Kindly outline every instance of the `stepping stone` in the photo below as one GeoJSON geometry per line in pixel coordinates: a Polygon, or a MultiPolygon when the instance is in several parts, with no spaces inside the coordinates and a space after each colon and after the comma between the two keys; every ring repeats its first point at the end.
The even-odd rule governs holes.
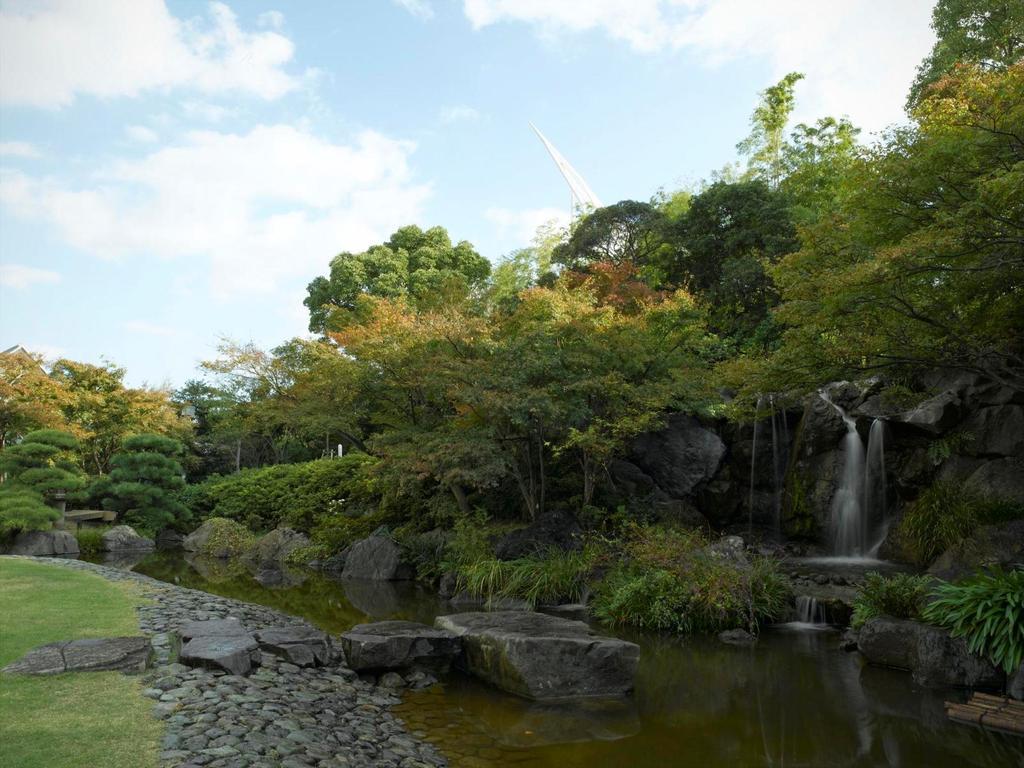
{"type": "Polygon", "coordinates": [[[12,674],[47,675],[76,671],[119,671],[129,674],[138,673],[146,669],[151,658],[152,650],[149,638],[140,636],[122,637],[67,641],[45,645],[28,652],[24,657],[6,666],[3,671],[12,674]]]}
{"type": "Polygon", "coordinates": [[[330,661],[330,640],[327,634],[312,627],[297,625],[264,629],[256,632],[255,636],[262,650],[274,654],[299,667],[324,666],[330,661]]]}
{"type": "Polygon", "coordinates": [[[428,668],[436,672],[446,672],[455,658],[461,653],[462,641],[450,631],[414,622],[395,620],[358,625],[341,635],[342,646],[350,668],[357,671],[417,668],[428,668]]]}
{"type": "Polygon", "coordinates": [[[237,635],[207,636],[194,637],[183,645],[179,657],[182,662],[187,665],[223,670],[235,675],[243,676],[249,674],[259,661],[259,646],[251,634],[237,635]]]}
{"type": "Polygon", "coordinates": [[[507,612],[473,612],[437,617],[435,625],[463,638],[463,654],[460,663],[468,672],[508,692],[536,700],[570,699],[588,697],[619,697],[633,690],[640,649],[636,644],[614,638],[596,635],[587,624],[534,612],[511,611],[507,612]]]}

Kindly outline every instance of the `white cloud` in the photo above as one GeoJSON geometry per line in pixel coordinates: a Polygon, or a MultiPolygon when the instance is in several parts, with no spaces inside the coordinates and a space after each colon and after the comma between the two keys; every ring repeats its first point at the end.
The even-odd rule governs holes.
{"type": "Polygon", "coordinates": [[[37,148],[29,142],[17,141],[0,142],[0,156],[27,158],[38,158],[42,155],[37,148]]]}
{"type": "Polygon", "coordinates": [[[124,329],[130,332],[167,338],[175,336],[179,333],[178,329],[141,320],[134,320],[124,323],[124,329]]]}
{"type": "Polygon", "coordinates": [[[136,95],[147,89],[191,88],[206,93],[239,91],[272,100],[299,86],[297,80],[281,69],[292,59],[294,47],[289,39],[274,31],[248,32],[240,28],[232,9],[219,2],[210,3],[208,20],[174,18],[162,0],[133,0],[124,3],[107,0],[53,0],[46,4],[14,4],[0,11],[0,96],[4,103],[53,108],[68,105],[82,93],[102,98],[136,95]]]}
{"type": "Polygon", "coordinates": [[[140,125],[130,125],[125,128],[126,135],[130,140],[142,143],[154,143],[160,140],[157,133],[151,129],[140,125]]]}
{"type": "Polygon", "coordinates": [[[432,18],[434,14],[433,8],[429,0],[393,0],[393,2],[405,9],[408,12],[419,19],[424,20],[432,18]]]}
{"type": "Polygon", "coordinates": [[[181,106],[184,114],[187,118],[213,123],[219,123],[228,118],[236,115],[236,111],[230,108],[215,104],[191,100],[183,102],[181,106]]]}
{"type": "Polygon", "coordinates": [[[442,124],[449,124],[462,121],[478,121],[481,116],[478,110],[468,105],[455,105],[442,108],[439,114],[439,119],[442,124]]]}
{"type": "Polygon", "coordinates": [[[490,207],[484,213],[484,217],[495,225],[499,239],[512,242],[517,247],[524,247],[532,241],[538,228],[551,222],[560,227],[568,226],[569,220],[568,211],[556,208],[516,209],[490,207]]]}
{"type": "Polygon", "coordinates": [[[285,18],[281,12],[275,10],[271,10],[259,14],[257,18],[257,25],[261,27],[267,27],[275,29],[279,29],[283,27],[285,18]]]}
{"type": "Polygon", "coordinates": [[[71,245],[104,258],[152,257],[192,259],[207,268],[212,289],[221,296],[274,292],[285,281],[311,277],[324,271],[330,258],[341,250],[357,250],[384,239],[397,227],[417,220],[430,187],[414,182],[407,160],[415,145],[366,130],[349,144],[333,143],[292,125],[259,126],[244,134],[198,131],[187,134],[182,144],[162,148],[138,160],[122,161],[97,171],[91,184],[77,188],[60,181],[10,171],[0,182],[0,202],[20,216],[40,218],[52,226],[71,245]]]}
{"type": "Polygon", "coordinates": [[[53,284],[59,282],[61,278],[60,274],[54,271],[18,264],[0,264],[0,285],[19,290],[27,289],[36,284],[53,284]]]}
{"type": "Polygon", "coordinates": [[[823,114],[846,115],[871,132],[903,118],[902,106],[917,65],[928,52],[934,39],[929,26],[933,0],[852,0],[811,4],[801,0],[531,0],[464,0],[464,13],[476,29],[504,22],[530,23],[543,38],[598,31],[643,53],[685,49],[697,55],[703,64],[711,68],[733,60],[756,57],[767,60],[766,85],[793,70],[804,72],[808,79],[798,87],[801,106],[797,119],[812,119],[823,114]]]}

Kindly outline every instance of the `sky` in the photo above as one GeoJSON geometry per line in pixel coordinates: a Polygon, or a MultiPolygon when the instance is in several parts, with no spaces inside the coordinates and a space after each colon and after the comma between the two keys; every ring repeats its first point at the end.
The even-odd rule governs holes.
{"type": "Polygon", "coordinates": [[[223,338],[270,347],[306,332],[305,286],[338,254],[384,241],[401,225],[445,226],[455,241],[467,239],[492,261],[529,242],[538,224],[569,217],[569,191],[528,124],[536,123],[606,204],[696,185],[735,157],[760,91],[791,71],[801,71],[794,122],[845,115],[864,130],[863,140],[906,118],[902,108],[916,66],[932,47],[931,0],[335,0],[198,2],[185,0],[0,0],[0,349],[19,344],[42,355],[124,366],[130,385],[177,386],[193,376],[223,338]]]}

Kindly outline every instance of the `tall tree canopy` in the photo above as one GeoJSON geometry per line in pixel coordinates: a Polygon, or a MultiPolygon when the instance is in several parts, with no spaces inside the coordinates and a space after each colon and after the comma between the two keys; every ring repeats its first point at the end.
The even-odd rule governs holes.
{"type": "Polygon", "coordinates": [[[554,249],[553,261],[571,270],[584,271],[595,262],[618,266],[627,265],[638,271],[658,265],[660,254],[666,246],[665,228],[669,220],[667,215],[658,207],[649,203],[627,200],[591,211],[578,222],[567,240],[554,249]]]}
{"type": "Polygon", "coordinates": [[[785,172],[783,149],[786,127],[795,104],[794,90],[796,83],[805,78],[801,73],[791,72],[774,85],[762,92],[760,101],[751,118],[751,134],[737,145],[737,149],[748,158],[748,176],[762,180],[773,188],[778,186],[785,172]]]}
{"type": "Polygon", "coordinates": [[[483,286],[490,272],[490,263],[466,240],[453,245],[447,231],[441,227],[434,227],[425,231],[416,226],[405,226],[396,231],[386,243],[373,246],[361,253],[343,253],[331,260],[329,277],[317,277],[309,284],[304,302],[310,313],[309,329],[320,334],[332,328],[332,314],[339,309],[352,310],[361,294],[391,298],[408,297],[412,305],[432,305],[446,297],[460,297],[483,286]]]}

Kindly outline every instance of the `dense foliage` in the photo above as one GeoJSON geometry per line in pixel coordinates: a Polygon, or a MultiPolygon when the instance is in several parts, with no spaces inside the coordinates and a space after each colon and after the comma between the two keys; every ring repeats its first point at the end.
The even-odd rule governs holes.
{"type": "Polygon", "coordinates": [[[996,569],[989,573],[981,573],[956,584],[941,584],[935,589],[934,597],[923,610],[923,616],[927,621],[949,629],[954,637],[965,637],[970,651],[986,657],[1010,675],[1020,668],[1024,657],[1024,570],[1018,569],[1010,571],[996,569]]]}
{"type": "Polygon", "coordinates": [[[48,429],[30,432],[17,444],[7,446],[0,454],[0,477],[5,478],[0,488],[0,533],[10,534],[18,531],[47,529],[61,516],[54,503],[85,484],[85,478],[77,463],[78,441],[69,433],[48,429]]]}
{"type": "Polygon", "coordinates": [[[190,510],[178,500],[178,492],[185,487],[182,468],[178,458],[182,452],[182,444],[170,438],[149,434],[132,436],[125,440],[120,451],[112,457],[110,474],[99,479],[91,491],[94,496],[102,497],[103,507],[118,512],[124,522],[151,533],[171,524],[184,525],[189,522],[190,510]]]}
{"type": "Polygon", "coordinates": [[[876,572],[868,573],[854,601],[854,608],[851,620],[851,627],[858,629],[871,619],[883,616],[904,619],[918,619],[930,586],[934,582],[930,577],[907,574],[898,574],[891,577],[886,577],[876,572]]]}

